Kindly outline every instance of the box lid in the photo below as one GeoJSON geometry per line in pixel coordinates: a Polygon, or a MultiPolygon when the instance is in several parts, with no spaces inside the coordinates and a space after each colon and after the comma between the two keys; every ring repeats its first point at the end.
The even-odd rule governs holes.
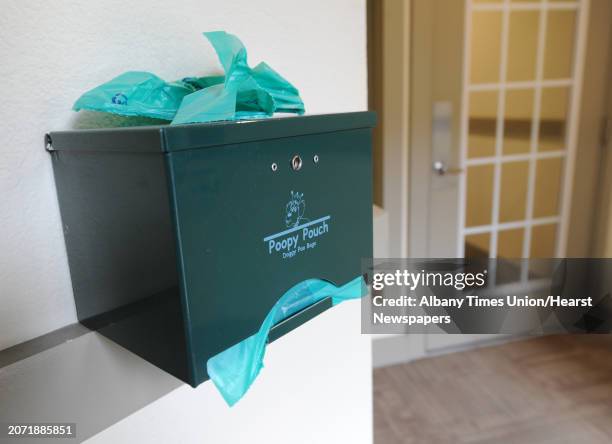
{"type": "Polygon", "coordinates": [[[358,112],[273,118],[242,121],[228,121],[198,124],[168,125],[78,130],[50,132],[46,138],[47,151],[110,151],[135,152],[170,152],[246,142],[304,135],[325,133],[362,128],[372,128],[376,122],[375,112],[358,112]]]}

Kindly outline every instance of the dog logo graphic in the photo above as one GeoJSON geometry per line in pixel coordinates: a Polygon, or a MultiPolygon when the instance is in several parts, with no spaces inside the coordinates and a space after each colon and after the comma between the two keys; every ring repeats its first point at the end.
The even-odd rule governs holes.
{"type": "Polygon", "coordinates": [[[303,223],[308,222],[308,219],[304,217],[305,209],[305,201],[302,193],[291,191],[291,197],[289,201],[286,206],[285,217],[285,223],[287,228],[291,228],[299,226],[303,223]]]}

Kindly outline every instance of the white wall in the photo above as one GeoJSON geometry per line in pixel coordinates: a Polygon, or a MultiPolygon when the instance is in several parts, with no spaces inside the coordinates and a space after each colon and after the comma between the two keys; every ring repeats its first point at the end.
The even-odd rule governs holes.
{"type": "Polygon", "coordinates": [[[264,368],[249,392],[232,409],[227,406],[209,381],[195,389],[184,385],[98,434],[85,442],[93,444],[169,443],[252,444],[341,444],[372,444],[372,409],[370,337],[360,334],[360,301],[350,301],[329,310],[272,344],[267,351],[264,368]]]}
{"type": "Polygon", "coordinates": [[[61,1],[27,0],[3,0],[0,18],[0,73],[2,95],[0,109],[0,350],[76,321],[68,269],[55,193],[50,160],[43,148],[43,135],[50,130],[61,130],[92,123],[91,119],[76,118],[70,107],[81,93],[126,70],[147,70],[169,80],[195,74],[220,73],[221,69],[210,46],[201,35],[202,31],[222,29],[237,34],[247,47],[251,64],[265,60],[299,88],[309,113],[364,110],[367,106],[365,0],[296,0],[236,1],[187,0],[173,1],[147,0],[61,1]]]}
{"type": "MultiPolygon", "coordinates": [[[[94,443],[135,443],[288,444],[334,444],[338,443],[367,444],[372,442],[372,402],[370,337],[360,334],[360,301],[349,301],[327,311],[269,345],[265,359],[265,366],[249,392],[232,408],[228,407],[209,380],[194,389],[96,333],[87,334],[0,369],[0,423],[42,422],[75,422],[78,440],[94,443]]],[[[37,443],[58,443],[53,439],[39,439],[37,443]]]]}

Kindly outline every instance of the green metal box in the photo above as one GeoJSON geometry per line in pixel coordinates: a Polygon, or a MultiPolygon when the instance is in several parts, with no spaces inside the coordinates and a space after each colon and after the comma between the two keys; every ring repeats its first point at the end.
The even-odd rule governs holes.
{"type": "MultiPolygon", "coordinates": [[[[310,278],[321,278],[340,286],[361,274],[361,259],[372,256],[371,129],[376,121],[373,112],[352,113],[283,118],[241,122],[52,132],[47,137],[47,149],[51,154],[78,317],[81,322],[195,387],[207,379],[206,363],[209,358],[257,332],[262,321],[279,297],[295,284],[310,278]]],[[[276,325],[270,334],[270,340],[281,336],[331,306],[330,299],[325,299],[276,325]]]]}

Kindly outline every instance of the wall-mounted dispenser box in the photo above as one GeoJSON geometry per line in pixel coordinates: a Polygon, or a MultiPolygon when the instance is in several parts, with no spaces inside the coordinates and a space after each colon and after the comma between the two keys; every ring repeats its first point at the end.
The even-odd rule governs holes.
{"type": "MultiPolygon", "coordinates": [[[[207,379],[206,363],[209,358],[257,332],[268,311],[287,289],[309,278],[326,279],[339,286],[362,274],[361,259],[372,256],[371,130],[376,120],[372,112],[279,118],[241,122],[54,132],[47,135],[47,149],[51,154],[78,317],[79,321],[195,387],[207,379]]],[[[327,298],[276,325],[268,337],[275,339],[331,306],[327,298]]]]}

